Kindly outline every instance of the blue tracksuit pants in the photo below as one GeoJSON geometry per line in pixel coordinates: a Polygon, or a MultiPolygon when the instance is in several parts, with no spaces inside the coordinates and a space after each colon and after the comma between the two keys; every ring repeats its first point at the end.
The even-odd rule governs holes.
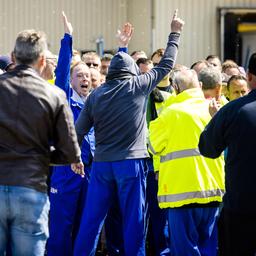
{"type": "Polygon", "coordinates": [[[174,256],[217,256],[217,219],[219,211],[218,207],[205,207],[199,208],[168,208],[168,221],[169,225],[170,239],[171,255],[174,256]]]}
{"type": "Polygon", "coordinates": [[[88,188],[85,208],[83,212],[80,228],[75,243],[74,252],[74,256],[90,256],[95,254],[98,238],[103,224],[109,209],[117,195],[119,202],[123,226],[123,233],[125,256],[145,256],[145,201],[146,179],[146,164],[144,159],[130,159],[128,160],[110,162],[93,162],[92,167],[90,181],[88,188]]]}
{"type": "Polygon", "coordinates": [[[49,197],[51,205],[50,204],[49,225],[49,238],[47,242],[47,255],[50,256],[71,256],[73,249],[73,241],[76,236],[78,232],[81,217],[84,206],[86,193],[88,185],[89,171],[88,169],[85,169],[86,176],[83,178],[79,175],[75,174],[70,168],[70,166],[66,166],[61,170],[57,170],[53,172],[51,182],[51,188],[49,197]]]}
{"type": "Polygon", "coordinates": [[[123,232],[122,217],[119,204],[118,198],[117,194],[115,200],[114,198],[114,203],[109,209],[107,216],[105,220],[105,225],[106,243],[107,251],[109,256],[120,256],[124,255],[124,249],[123,232]]]}

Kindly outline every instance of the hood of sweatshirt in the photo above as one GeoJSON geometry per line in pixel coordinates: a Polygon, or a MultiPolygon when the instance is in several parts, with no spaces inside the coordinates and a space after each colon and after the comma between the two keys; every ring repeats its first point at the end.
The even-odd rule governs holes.
{"type": "Polygon", "coordinates": [[[131,56],[124,52],[118,52],[112,59],[109,67],[107,77],[106,75],[106,80],[121,79],[126,79],[130,78],[134,76],[140,75],[140,73],[139,69],[137,65],[131,56]]]}

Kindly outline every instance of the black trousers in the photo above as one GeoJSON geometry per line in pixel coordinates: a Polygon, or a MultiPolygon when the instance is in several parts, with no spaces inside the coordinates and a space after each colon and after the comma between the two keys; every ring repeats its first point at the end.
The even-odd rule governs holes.
{"type": "Polygon", "coordinates": [[[246,214],[239,214],[231,212],[223,208],[220,216],[219,223],[219,256],[256,256],[256,214],[252,215],[246,214]]]}

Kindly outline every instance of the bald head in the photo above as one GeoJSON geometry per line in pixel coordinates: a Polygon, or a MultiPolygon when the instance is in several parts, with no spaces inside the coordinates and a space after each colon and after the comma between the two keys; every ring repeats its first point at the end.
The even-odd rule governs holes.
{"type": "Polygon", "coordinates": [[[101,84],[101,74],[97,69],[91,68],[90,67],[91,79],[91,84],[93,88],[94,89],[100,86],[101,84]]]}
{"type": "Polygon", "coordinates": [[[100,71],[101,67],[101,61],[100,57],[97,53],[93,52],[88,52],[82,55],[82,61],[86,63],[86,65],[90,68],[94,68],[100,71]]]}
{"type": "Polygon", "coordinates": [[[199,83],[197,75],[195,71],[190,69],[183,69],[175,72],[173,80],[174,87],[176,88],[177,93],[179,93],[185,90],[195,88],[200,88],[200,83],[199,83]]]}

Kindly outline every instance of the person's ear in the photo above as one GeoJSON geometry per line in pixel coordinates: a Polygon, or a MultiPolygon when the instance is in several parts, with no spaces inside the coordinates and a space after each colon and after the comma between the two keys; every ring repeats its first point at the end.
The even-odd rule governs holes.
{"type": "Polygon", "coordinates": [[[46,66],[46,59],[45,55],[40,55],[38,58],[37,63],[36,61],[34,68],[35,66],[35,68],[39,73],[42,77],[42,74],[46,66]]]}
{"type": "Polygon", "coordinates": [[[219,99],[221,97],[221,93],[222,85],[220,84],[218,84],[215,89],[216,95],[216,99],[219,99]]]}
{"type": "Polygon", "coordinates": [[[11,53],[11,59],[14,64],[16,64],[16,60],[13,50],[11,53]]]}
{"type": "Polygon", "coordinates": [[[252,74],[249,72],[247,72],[247,79],[249,82],[252,81],[252,74]]]}
{"type": "Polygon", "coordinates": [[[73,80],[73,76],[74,70],[71,74],[70,72],[70,82],[72,85],[73,80]]]}
{"type": "Polygon", "coordinates": [[[43,56],[40,56],[40,60],[38,61],[41,63],[39,63],[42,68],[45,68],[46,64],[46,59],[45,55],[41,55],[43,56]]]}
{"type": "Polygon", "coordinates": [[[225,95],[229,100],[230,98],[230,92],[228,88],[226,91],[226,95],[225,95]]]}
{"type": "Polygon", "coordinates": [[[216,91],[219,92],[221,91],[222,87],[221,83],[220,85],[219,83],[216,87],[216,91]]]}

